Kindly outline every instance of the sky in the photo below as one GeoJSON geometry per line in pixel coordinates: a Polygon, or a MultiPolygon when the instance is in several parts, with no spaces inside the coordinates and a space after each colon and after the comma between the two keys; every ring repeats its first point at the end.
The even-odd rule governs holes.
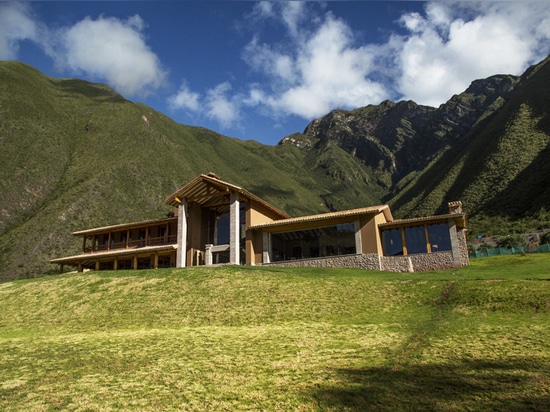
{"type": "Polygon", "coordinates": [[[496,74],[522,74],[527,67],[544,59],[550,52],[550,1],[443,1],[437,2],[401,1],[330,1],[326,2],[276,1],[122,1],[66,1],[0,2],[0,60],[14,60],[28,63],[49,76],[80,79],[107,84],[129,100],[145,103],[180,123],[205,127],[231,137],[273,145],[289,134],[303,131],[310,121],[337,109],[352,109],[389,100],[413,100],[417,103],[436,107],[465,90],[472,81],[496,74]]]}

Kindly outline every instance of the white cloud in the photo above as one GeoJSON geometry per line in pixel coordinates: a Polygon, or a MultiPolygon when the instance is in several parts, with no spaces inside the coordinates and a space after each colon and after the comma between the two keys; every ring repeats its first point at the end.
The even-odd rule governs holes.
{"type": "Polygon", "coordinates": [[[188,88],[187,82],[183,82],[180,88],[176,94],[169,97],[168,102],[169,107],[173,110],[180,109],[188,110],[192,112],[198,112],[201,106],[200,99],[200,94],[192,91],[188,88]]]}
{"type": "Polygon", "coordinates": [[[258,96],[266,96],[263,103],[277,114],[294,114],[308,119],[325,114],[332,109],[338,107],[356,107],[384,99],[388,94],[382,85],[368,79],[369,75],[374,68],[373,59],[373,50],[369,47],[355,47],[352,32],[346,24],[329,13],[311,31],[299,30],[297,23],[305,19],[304,8],[282,2],[280,17],[293,40],[292,46],[260,44],[257,36],[244,49],[243,58],[255,70],[268,79],[269,86],[260,91],[257,85],[253,90],[254,102],[258,102],[258,96]]]}
{"type": "Polygon", "coordinates": [[[424,17],[417,13],[405,14],[399,22],[410,32],[407,36],[394,36],[391,45],[392,52],[396,57],[398,75],[395,88],[405,99],[412,99],[419,103],[437,106],[447,100],[454,94],[464,91],[473,80],[501,73],[520,74],[530,65],[544,58],[549,52],[550,30],[549,26],[550,10],[547,3],[539,2],[475,2],[451,3],[428,3],[424,17]]]}
{"type": "Polygon", "coordinates": [[[16,59],[20,41],[29,40],[36,41],[38,30],[37,24],[32,20],[30,9],[27,4],[8,2],[0,2],[0,59],[16,59]]]}
{"type": "Polygon", "coordinates": [[[104,79],[119,92],[130,95],[145,93],[162,85],[166,75],[161,66],[158,58],[149,48],[146,44],[142,32],[144,28],[144,21],[137,15],[124,21],[116,18],[100,17],[96,20],[87,17],[65,31],[62,40],[63,48],[57,58],[73,70],[82,71],[93,77],[104,79]]]}
{"type": "Polygon", "coordinates": [[[207,117],[215,120],[220,123],[221,126],[227,128],[233,125],[238,121],[240,113],[239,112],[239,103],[231,100],[227,95],[231,89],[231,86],[227,81],[218,85],[212,89],[208,90],[205,100],[205,106],[207,117]]]}

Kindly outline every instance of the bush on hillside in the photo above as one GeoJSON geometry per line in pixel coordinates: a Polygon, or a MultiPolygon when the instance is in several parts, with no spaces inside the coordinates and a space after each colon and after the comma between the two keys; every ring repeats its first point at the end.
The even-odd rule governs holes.
{"type": "Polygon", "coordinates": [[[503,248],[508,248],[520,246],[525,246],[525,239],[523,235],[517,234],[513,234],[505,236],[504,236],[498,239],[497,244],[498,247],[503,248]]]}

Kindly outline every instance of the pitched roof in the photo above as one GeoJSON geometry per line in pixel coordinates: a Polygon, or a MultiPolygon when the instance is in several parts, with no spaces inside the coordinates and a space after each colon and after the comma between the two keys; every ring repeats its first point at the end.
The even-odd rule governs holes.
{"type": "Polygon", "coordinates": [[[202,174],[170,195],[165,199],[165,203],[175,207],[179,206],[183,198],[190,202],[194,202],[199,204],[204,207],[217,207],[223,209],[228,208],[230,192],[234,192],[239,193],[241,200],[252,200],[260,204],[273,212],[283,218],[288,218],[288,215],[274,206],[243,188],[221,180],[217,175],[210,173],[208,175],[202,174]]]}
{"type": "Polygon", "coordinates": [[[365,215],[375,215],[383,212],[387,221],[392,221],[393,217],[388,205],[378,205],[380,206],[375,206],[349,210],[313,215],[284,219],[255,225],[250,227],[249,229],[260,229],[276,231],[288,229],[294,226],[304,226],[302,227],[317,226],[323,222],[328,224],[340,222],[349,219],[347,218],[365,215]]]}

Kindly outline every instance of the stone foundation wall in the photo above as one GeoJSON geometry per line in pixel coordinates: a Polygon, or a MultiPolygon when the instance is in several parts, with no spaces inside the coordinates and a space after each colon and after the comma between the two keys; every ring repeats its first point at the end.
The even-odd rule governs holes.
{"type": "Polygon", "coordinates": [[[394,272],[410,272],[447,269],[454,267],[454,261],[452,253],[449,251],[442,252],[418,254],[407,256],[379,256],[376,254],[352,255],[306,259],[278,262],[274,262],[262,265],[265,266],[307,267],[326,267],[349,268],[379,270],[394,272]]]}
{"type": "Polygon", "coordinates": [[[323,267],[352,268],[363,269],[380,270],[380,259],[381,257],[376,254],[358,254],[356,255],[350,255],[316,258],[295,260],[262,264],[265,266],[276,266],[299,267],[323,267]]]}
{"type": "Polygon", "coordinates": [[[411,255],[407,256],[397,256],[391,257],[387,256],[381,257],[382,263],[382,270],[394,272],[410,272],[434,270],[448,269],[454,267],[454,262],[452,253],[449,251],[441,252],[411,255]]]}

